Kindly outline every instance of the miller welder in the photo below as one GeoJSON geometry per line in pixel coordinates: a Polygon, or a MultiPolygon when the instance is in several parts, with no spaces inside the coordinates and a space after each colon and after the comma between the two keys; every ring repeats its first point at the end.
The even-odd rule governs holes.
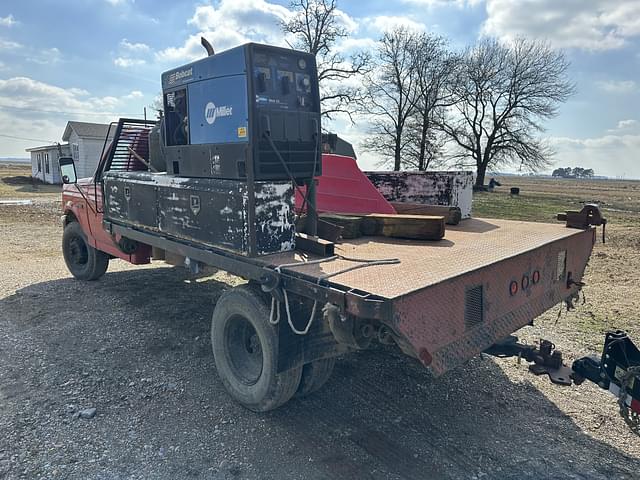
{"type": "Polygon", "coordinates": [[[253,256],[295,249],[294,186],[306,185],[310,215],[314,214],[314,176],[321,175],[321,146],[320,105],[316,62],[312,54],[270,46],[250,43],[215,54],[207,41],[202,39],[209,56],[162,74],[164,116],[159,125],[147,131],[148,148],[140,150],[140,136],[127,130],[127,120],[121,120],[113,141],[105,174],[105,220],[162,232],[166,235],[233,251],[244,255],[253,256]],[[113,168],[119,165],[141,165],[147,163],[150,171],[146,168],[113,168]],[[142,163],[129,161],[132,154],[140,158],[142,163]]]}
{"type": "Polygon", "coordinates": [[[281,48],[249,43],[163,73],[162,78],[165,117],[164,136],[166,144],[165,157],[167,171],[179,176],[258,180],[289,180],[290,174],[299,179],[306,179],[320,174],[320,110],[316,63],[314,55],[281,48]]]}

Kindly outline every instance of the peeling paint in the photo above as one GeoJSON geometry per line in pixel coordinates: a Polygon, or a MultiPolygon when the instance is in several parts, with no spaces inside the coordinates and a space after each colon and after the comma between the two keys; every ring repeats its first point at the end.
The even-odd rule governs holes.
{"type": "Polygon", "coordinates": [[[219,179],[175,177],[165,174],[153,174],[146,172],[120,172],[105,175],[105,187],[116,193],[108,195],[105,200],[105,218],[115,220],[203,244],[232,250],[245,255],[251,253],[260,255],[292,250],[295,246],[295,229],[293,207],[293,185],[289,182],[255,182],[253,192],[245,182],[219,179]],[[123,200],[122,189],[117,186],[129,185],[132,199],[128,205],[123,200]],[[196,195],[199,200],[198,209],[194,210],[191,200],[196,195]],[[254,205],[254,212],[249,211],[249,205],[254,205]]]}
{"type": "Polygon", "coordinates": [[[472,190],[474,179],[474,172],[466,171],[437,172],[365,172],[369,179],[387,200],[397,202],[412,202],[433,205],[457,206],[461,209],[462,218],[470,218],[472,206],[472,190]]]}

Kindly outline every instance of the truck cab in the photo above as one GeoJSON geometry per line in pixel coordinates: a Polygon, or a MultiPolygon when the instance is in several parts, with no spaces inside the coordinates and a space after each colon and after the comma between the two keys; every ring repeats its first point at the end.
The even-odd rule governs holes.
{"type": "Polygon", "coordinates": [[[148,136],[155,123],[136,120],[123,120],[110,124],[98,166],[93,177],[77,179],[72,157],[62,157],[59,162],[63,180],[62,203],[63,214],[61,220],[65,233],[63,237],[63,254],[68,268],[75,277],[84,280],[96,280],[104,274],[111,259],[118,258],[137,265],[150,263],[151,247],[140,244],[133,245],[107,232],[103,225],[104,210],[103,177],[106,172],[112,169],[119,171],[147,171],[148,167],[138,159],[148,151],[148,136]],[[127,139],[121,153],[123,158],[114,162],[111,154],[114,144],[113,137],[127,139]]]}

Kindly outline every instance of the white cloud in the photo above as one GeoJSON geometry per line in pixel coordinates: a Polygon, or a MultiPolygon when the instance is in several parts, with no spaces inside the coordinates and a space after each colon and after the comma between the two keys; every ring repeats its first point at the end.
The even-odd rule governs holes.
{"type": "MultiPolygon", "coordinates": [[[[76,119],[90,122],[107,123],[116,119],[121,115],[130,114],[138,108],[130,106],[132,102],[139,102],[143,96],[141,91],[133,90],[119,97],[113,96],[93,96],[86,90],[74,87],[64,88],[27,77],[15,77],[7,79],[0,79],[0,130],[9,135],[54,141],[60,139],[67,121],[76,119]]],[[[38,142],[16,140],[4,141],[0,142],[0,156],[26,156],[23,149],[36,146],[38,142]]]]}
{"type": "Polygon", "coordinates": [[[411,30],[418,31],[422,31],[426,30],[426,25],[405,16],[390,16],[380,15],[380,16],[364,18],[364,22],[371,26],[376,30],[380,32],[384,32],[399,27],[404,27],[411,30]]]}
{"type": "Polygon", "coordinates": [[[58,63],[61,59],[61,53],[58,48],[52,47],[54,48],[50,48],[42,50],[38,50],[32,49],[32,54],[26,57],[26,60],[35,63],[42,65],[46,65],[58,63]]]}
{"type": "Polygon", "coordinates": [[[482,3],[484,0],[403,0],[403,3],[413,4],[414,5],[428,7],[447,7],[453,5],[459,8],[463,8],[469,6],[473,7],[474,6],[482,3]]]}
{"type": "MultiPolygon", "coordinates": [[[[97,115],[110,114],[113,109],[118,108],[124,103],[123,98],[108,96],[101,97],[91,96],[86,90],[77,88],[63,88],[26,77],[15,77],[4,80],[0,78],[0,106],[10,109],[21,110],[25,112],[39,112],[43,111],[72,113],[76,112],[90,115],[97,115]]],[[[132,92],[128,94],[137,97],[137,93],[132,92]]]]}
{"type": "Polygon", "coordinates": [[[57,63],[63,58],[60,51],[57,47],[46,48],[42,49],[30,46],[26,46],[20,43],[13,41],[0,38],[0,52],[6,52],[12,54],[20,54],[23,59],[27,61],[43,65],[57,63]]]}
{"type": "Polygon", "coordinates": [[[582,139],[565,137],[552,137],[550,141],[557,153],[554,157],[554,166],[580,166],[586,168],[593,168],[597,175],[605,175],[613,177],[640,178],[640,173],[637,162],[637,153],[640,149],[640,134],[626,134],[622,133],[608,133],[602,136],[582,139]]]}
{"type": "Polygon", "coordinates": [[[140,42],[130,42],[128,39],[124,38],[119,42],[119,54],[113,61],[114,65],[123,68],[129,68],[143,65],[147,63],[147,60],[150,56],[151,48],[147,44],[140,42]]]}
{"type": "Polygon", "coordinates": [[[634,119],[625,119],[627,120],[622,120],[618,122],[617,127],[619,129],[630,129],[635,127],[639,125],[638,121],[634,119]]]}
{"type": "Polygon", "coordinates": [[[378,42],[374,38],[364,37],[362,38],[346,38],[336,45],[335,50],[340,53],[352,53],[358,51],[370,51],[376,48],[378,42]]]}
{"type": "Polygon", "coordinates": [[[482,33],[508,40],[520,35],[530,37],[548,39],[557,47],[593,50],[608,50],[622,47],[633,37],[640,35],[640,3],[636,0],[608,0],[604,3],[600,0],[523,0],[519,1],[505,0],[486,0],[487,19],[482,26],[482,33]]]}
{"type": "Polygon", "coordinates": [[[23,48],[23,45],[17,42],[7,40],[0,38],[0,51],[15,51],[20,49],[23,48]]]}
{"type": "Polygon", "coordinates": [[[135,66],[139,66],[145,64],[145,60],[141,59],[136,59],[125,57],[118,57],[114,59],[114,63],[115,65],[123,68],[127,68],[135,66]]]}
{"type": "Polygon", "coordinates": [[[120,45],[121,48],[128,51],[138,53],[143,53],[147,52],[151,49],[147,44],[143,43],[134,43],[130,42],[125,38],[121,40],[120,45]]]}
{"type": "Polygon", "coordinates": [[[261,0],[221,0],[217,6],[205,5],[198,6],[188,24],[196,27],[200,31],[188,37],[182,46],[165,48],[156,54],[157,59],[161,61],[176,64],[201,58],[206,54],[200,43],[201,35],[208,39],[216,51],[224,50],[251,41],[280,45],[286,45],[279,23],[286,20],[292,14],[287,8],[261,0]]]}
{"type": "Polygon", "coordinates": [[[635,81],[631,80],[604,80],[602,81],[597,81],[596,84],[600,89],[608,93],[621,94],[628,94],[637,91],[637,85],[635,81]]]}
{"type": "Polygon", "coordinates": [[[144,96],[142,92],[138,90],[133,90],[122,98],[129,100],[138,98],[142,98],[144,96]]]}
{"type": "Polygon", "coordinates": [[[11,27],[16,24],[18,23],[15,19],[12,14],[7,15],[9,16],[4,17],[0,17],[0,26],[11,27]]]}

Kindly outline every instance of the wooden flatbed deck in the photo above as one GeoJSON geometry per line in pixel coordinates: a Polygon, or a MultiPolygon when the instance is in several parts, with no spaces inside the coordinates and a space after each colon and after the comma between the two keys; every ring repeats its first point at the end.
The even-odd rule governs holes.
{"type": "MultiPolygon", "coordinates": [[[[537,249],[552,242],[585,233],[581,230],[567,228],[561,223],[553,224],[487,219],[468,219],[455,226],[447,226],[445,238],[439,241],[421,241],[374,237],[365,237],[336,244],[336,254],[346,257],[371,260],[396,258],[401,262],[397,264],[369,266],[332,276],[329,282],[346,288],[359,290],[387,299],[393,299],[518,255],[537,249]]],[[[355,262],[339,259],[306,266],[302,262],[321,258],[297,252],[287,252],[258,258],[261,262],[274,267],[301,261],[300,266],[282,269],[303,274],[312,280],[324,275],[334,273],[355,265],[355,262]]]]}

